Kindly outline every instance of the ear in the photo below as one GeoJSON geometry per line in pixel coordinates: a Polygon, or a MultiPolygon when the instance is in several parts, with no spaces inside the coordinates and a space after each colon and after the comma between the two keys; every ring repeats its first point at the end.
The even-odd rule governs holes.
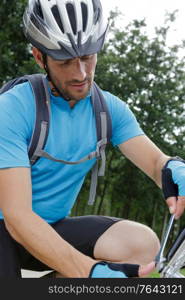
{"type": "Polygon", "coordinates": [[[44,67],[43,56],[40,50],[39,50],[35,47],[32,48],[32,53],[34,57],[37,64],[43,69],[44,69],[45,65],[44,67]]]}

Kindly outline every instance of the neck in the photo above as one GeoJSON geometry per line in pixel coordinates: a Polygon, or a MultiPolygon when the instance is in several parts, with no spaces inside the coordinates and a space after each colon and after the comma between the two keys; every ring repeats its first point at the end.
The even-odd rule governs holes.
{"type": "Polygon", "coordinates": [[[68,101],[68,102],[71,108],[73,108],[77,102],[78,101],[72,100],[68,101]]]}
{"type": "MultiPolygon", "coordinates": [[[[59,93],[54,86],[50,80],[49,83],[51,90],[52,94],[56,97],[58,97],[62,95],[60,94],[59,93]]],[[[68,102],[70,107],[73,108],[77,102],[76,100],[67,100],[67,102],[68,102]]]]}

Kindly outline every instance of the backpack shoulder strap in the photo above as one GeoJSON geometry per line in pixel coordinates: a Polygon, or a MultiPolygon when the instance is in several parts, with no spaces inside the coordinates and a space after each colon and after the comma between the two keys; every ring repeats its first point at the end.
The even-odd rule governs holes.
{"type": "Polygon", "coordinates": [[[36,109],[36,116],[35,125],[30,143],[28,149],[28,153],[31,165],[32,165],[40,158],[36,153],[41,149],[43,149],[46,143],[49,131],[50,117],[50,97],[49,95],[47,83],[45,75],[39,74],[35,74],[33,75],[29,75],[25,76],[28,81],[31,85],[34,94],[36,109]]]}
{"type": "Polygon", "coordinates": [[[91,178],[90,193],[89,197],[88,204],[91,205],[94,203],[96,193],[98,176],[104,176],[105,172],[105,168],[106,160],[105,152],[106,144],[110,142],[112,134],[112,123],[109,111],[104,97],[100,89],[96,83],[94,81],[94,83],[91,90],[91,98],[95,116],[96,121],[97,141],[97,151],[99,152],[101,160],[101,165],[100,170],[98,164],[98,159],[92,169],[91,178]]]}
{"type": "Polygon", "coordinates": [[[112,123],[108,107],[107,106],[105,99],[101,90],[95,82],[94,81],[91,91],[91,98],[95,115],[96,122],[97,138],[98,141],[102,139],[102,134],[104,130],[103,131],[101,117],[104,113],[106,117],[105,116],[106,126],[106,132],[103,133],[106,134],[108,144],[110,142],[112,134],[112,123]]]}
{"type": "Polygon", "coordinates": [[[21,76],[23,77],[19,77],[11,80],[6,83],[1,87],[0,91],[0,95],[6,92],[12,88],[16,85],[26,82],[28,80],[24,77],[26,76],[21,76]]]}

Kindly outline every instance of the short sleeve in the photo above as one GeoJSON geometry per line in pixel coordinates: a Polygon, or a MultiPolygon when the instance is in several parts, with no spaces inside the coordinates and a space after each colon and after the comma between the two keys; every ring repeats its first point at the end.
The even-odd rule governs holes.
{"type": "Polygon", "coordinates": [[[29,167],[30,165],[28,155],[28,147],[31,131],[28,112],[25,108],[20,99],[10,92],[7,92],[0,96],[0,169],[4,168],[15,167],[29,167]]]}
{"type": "Polygon", "coordinates": [[[130,108],[129,107],[126,103],[118,98],[107,92],[105,92],[105,96],[109,110],[111,115],[112,123],[112,138],[111,140],[113,145],[116,146],[123,143],[132,138],[140,135],[144,135],[144,133],[130,108]]]}

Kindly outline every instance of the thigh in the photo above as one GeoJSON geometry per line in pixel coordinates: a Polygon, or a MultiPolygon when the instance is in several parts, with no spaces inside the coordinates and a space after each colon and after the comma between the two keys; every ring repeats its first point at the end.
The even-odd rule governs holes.
{"type": "Polygon", "coordinates": [[[11,237],[7,230],[6,229],[5,224],[3,220],[0,220],[0,278],[4,277],[5,278],[21,278],[21,273],[20,262],[16,243],[11,237]]]}

